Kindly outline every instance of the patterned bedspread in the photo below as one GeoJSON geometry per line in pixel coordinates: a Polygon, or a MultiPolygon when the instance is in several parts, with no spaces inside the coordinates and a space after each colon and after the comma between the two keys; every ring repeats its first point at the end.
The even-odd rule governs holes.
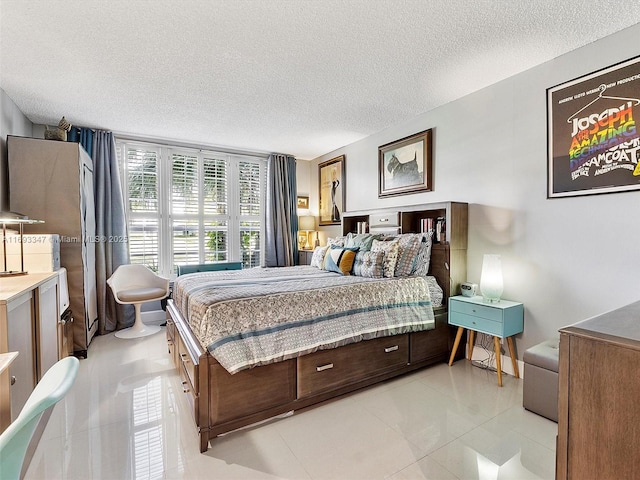
{"type": "Polygon", "coordinates": [[[377,279],[354,276],[343,276],[308,266],[265,268],[199,273],[178,277],[174,283],[173,296],[176,305],[203,346],[207,348],[220,364],[231,373],[255,366],[277,362],[322,349],[333,348],[367,339],[435,328],[435,324],[428,281],[422,277],[387,278],[377,279]]]}

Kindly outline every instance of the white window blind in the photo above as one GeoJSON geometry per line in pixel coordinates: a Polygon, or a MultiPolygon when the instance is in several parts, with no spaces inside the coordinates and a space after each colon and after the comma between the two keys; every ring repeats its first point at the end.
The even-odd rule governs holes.
{"type": "Polygon", "coordinates": [[[124,156],[126,164],[127,190],[127,201],[129,236],[129,250],[131,263],[138,263],[146,265],[155,271],[159,270],[159,211],[159,151],[155,149],[133,147],[126,150],[126,155],[120,154],[121,164],[124,156]]]}
{"type": "Polygon", "coordinates": [[[130,243],[129,247],[132,263],[143,263],[166,277],[175,274],[178,265],[234,261],[242,261],[245,267],[260,266],[266,178],[265,161],[258,157],[162,146],[137,142],[118,141],[117,145],[126,199],[130,243]]]}

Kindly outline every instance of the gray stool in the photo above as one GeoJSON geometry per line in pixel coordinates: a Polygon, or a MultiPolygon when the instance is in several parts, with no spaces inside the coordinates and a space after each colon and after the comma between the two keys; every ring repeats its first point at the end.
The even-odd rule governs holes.
{"type": "Polygon", "coordinates": [[[541,343],[526,350],[523,355],[524,367],[523,405],[526,409],[556,422],[558,421],[558,373],[559,351],[559,339],[553,339],[541,343]]]}

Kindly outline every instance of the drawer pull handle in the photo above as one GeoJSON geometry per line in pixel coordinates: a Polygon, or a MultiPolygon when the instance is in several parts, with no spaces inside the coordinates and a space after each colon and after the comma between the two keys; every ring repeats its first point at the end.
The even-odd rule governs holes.
{"type": "Polygon", "coordinates": [[[182,383],[183,389],[183,393],[188,393],[189,391],[188,385],[186,381],[183,381],[182,383]]]}
{"type": "Polygon", "coordinates": [[[316,371],[319,372],[326,370],[331,369],[334,367],[333,363],[330,363],[328,364],[316,367],[316,371]]]}
{"type": "Polygon", "coordinates": [[[387,222],[390,220],[387,218],[382,218],[381,217],[380,222],[387,222]]]}
{"type": "Polygon", "coordinates": [[[389,347],[388,347],[384,349],[385,353],[389,353],[395,351],[399,349],[399,346],[397,345],[389,347]]]}
{"type": "Polygon", "coordinates": [[[182,360],[184,363],[188,363],[189,361],[189,359],[186,353],[181,353],[180,356],[182,360]]]}
{"type": "Polygon", "coordinates": [[[10,384],[11,386],[15,385],[16,381],[16,377],[12,375],[10,380],[10,384]]]}

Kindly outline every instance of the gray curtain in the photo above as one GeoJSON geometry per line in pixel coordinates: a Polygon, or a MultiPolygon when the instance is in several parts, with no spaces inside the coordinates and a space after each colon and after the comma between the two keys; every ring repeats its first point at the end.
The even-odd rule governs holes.
{"type": "Polygon", "coordinates": [[[295,157],[279,154],[271,154],[267,161],[267,173],[265,246],[264,265],[268,267],[281,266],[290,266],[295,265],[298,252],[296,237],[298,228],[297,209],[296,164],[295,157]]]}
{"type": "Polygon", "coordinates": [[[99,324],[98,329],[98,334],[104,334],[133,325],[134,319],[134,309],[129,305],[124,306],[116,303],[107,285],[106,281],[119,265],[129,263],[126,220],[115,145],[115,139],[112,132],[100,131],[95,131],[93,141],[94,178],[96,225],[96,235],[99,239],[96,243],[96,280],[99,324]]]}

